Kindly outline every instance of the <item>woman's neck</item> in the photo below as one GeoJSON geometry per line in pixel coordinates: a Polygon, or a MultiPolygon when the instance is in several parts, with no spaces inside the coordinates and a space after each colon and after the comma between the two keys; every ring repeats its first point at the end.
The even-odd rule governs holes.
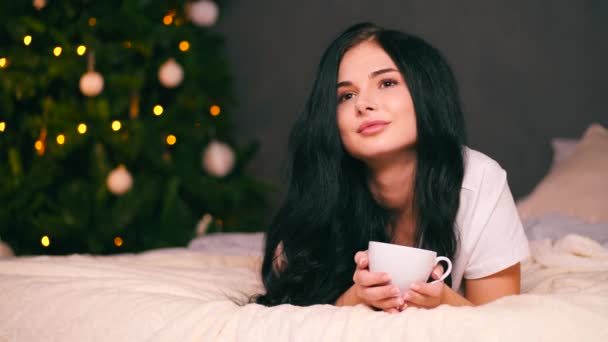
{"type": "Polygon", "coordinates": [[[369,164],[370,170],[368,181],[371,191],[377,201],[387,208],[395,211],[397,217],[407,215],[412,212],[413,205],[416,165],[416,155],[414,151],[376,161],[369,164]]]}
{"type": "Polygon", "coordinates": [[[382,161],[377,161],[370,165],[370,171],[368,180],[371,192],[377,201],[394,213],[393,219],[388,229],[393,243],[409,246],[413,246],[415,242],[416,220],[416,213],[414,209],[414,193],[416,170],[416,155],[414,151],[413,153],[404,154],[382,161]]]}

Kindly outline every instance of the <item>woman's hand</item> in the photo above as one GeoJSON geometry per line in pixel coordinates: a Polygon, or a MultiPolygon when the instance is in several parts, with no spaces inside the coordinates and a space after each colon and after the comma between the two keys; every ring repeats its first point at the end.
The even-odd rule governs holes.
{"type": "MultiPolygon", "coordinates": [[[[430,309],[439,306],[442,302],[443,293],[445,288],[445,283],[441,281],[439,282],[434,282],[430,283],[422,282],[415,283],[410,286],[410,290],[403,295],[404,303],[399,309],[401,311],[409,307],[413,307],[430,309]]],[[[443,267],[440,265],[436,265],[431,274],[432,279],[437,280],[443,275],[443,267]]]]}
{"type": "Polygon", "coordinates": [[[385,311],[391,313],[396,313],[400,311],[399,309],[404,303],[398,287],[390,284],[391,280],[388,274],[384,273],[370,272],[368,268],[368,255],[367,251],[360,251],[355,254],[356,269],[353,277],[354,285],[353,284],[354,292],[358,299],[365,304],[385,311]]]}

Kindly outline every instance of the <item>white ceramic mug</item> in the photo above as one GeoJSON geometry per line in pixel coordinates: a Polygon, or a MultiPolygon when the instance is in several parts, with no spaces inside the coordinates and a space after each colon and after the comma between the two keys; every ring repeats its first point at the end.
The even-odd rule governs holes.
{"type": "Polygon", "coordinates": [[[386,273],[390,276],[392,284],[398,286],[401,292],[407,291],[412,283],[427,281],[433,269],[440,261],[445,261],[448,265],[448,267],[440,279],[431,282],[435,283],[443,280],[448,277],[452,270],[452,263],[447,257],[441,256],[437,257],[437,253],[430,250],[374,241],[370,241],[368,246],[369,268],[370,272],[382,272],[386,273]]]}

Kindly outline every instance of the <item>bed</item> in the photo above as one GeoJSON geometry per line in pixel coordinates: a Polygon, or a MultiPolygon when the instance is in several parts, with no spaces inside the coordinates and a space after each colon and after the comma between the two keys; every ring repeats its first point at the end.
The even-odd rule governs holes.
{"type": "Polygon", "coordinates": [[[600,126],[592,126],[563,159],[557,161],[533,191],[518,204],[530,242],[531,257],[522,264],[522,295],[507,297],[476,308],[443,306],[430,310],[410,308],[399,314],[376,312],[365,306],[345,307],[322,305],[303,307],[285,305],[269,308],[255,304],[247,304],[249,296],[262,291],[259,275],[263,242],[263,234],[221,234],[202,236],[192,241],[188,247],[152,250],[143,253],[108,256],[77,255],[20,257],[0,259],[0,341],[372,341],[608,341],[608,132],[600,126]],[[585,200],[572,197],[580,193],[585,196],[585,200]],[[586,199],[596,195],[591,206],[586,199]],[[567,179],[573,175],[584,180],[567,179]]]}

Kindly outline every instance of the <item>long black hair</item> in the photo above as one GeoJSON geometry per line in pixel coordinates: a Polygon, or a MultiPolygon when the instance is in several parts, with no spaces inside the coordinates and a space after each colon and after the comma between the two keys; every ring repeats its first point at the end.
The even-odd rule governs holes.
{"type": "Polygon", "coordinates": [[[465,141],[465,127],[456,84],[452,71],[439,51],[418,37],[393,30],[384,29],[368,22],[353,26],[340,35],[326,50],[318,67],[315,81],[304,110],[292,129],[289,142],[289,189],[284,203],[278,212],[266,235],[265,253],[261,273],[266,292],[253,298],[257,303],[270,306],[287,303],[301,306],[332,303],[353,284],[352,276],[355,270],[354,255],[357,251],[366,250],[369,240],[391,242],[392,212],[374,199],[367,182],[368,170],[364,163],[348,154],[342,145],[336,121],[338,67],[346,51],[364,41],[374,41],[391,57],[406,81],[414,104],[417,125],[416,164],[414,199],[416,223],[415,243],[418,247],[433,250],[452,259],[456,253],[457,243],[455,220],[459,207],[460,190],[464,173],[463,148],[465,141]],[[282,241],[284,265],[279,273],[274,268],[275,250],[282,241]]]}

